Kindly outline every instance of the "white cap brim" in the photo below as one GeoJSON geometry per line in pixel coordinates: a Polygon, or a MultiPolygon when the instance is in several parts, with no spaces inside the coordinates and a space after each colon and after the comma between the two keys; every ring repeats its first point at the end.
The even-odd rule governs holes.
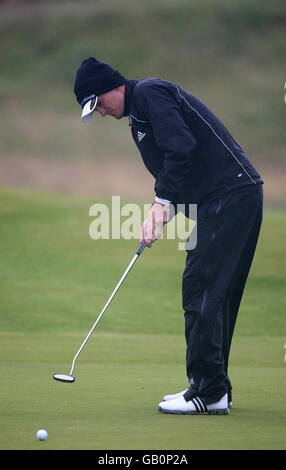
{"type": "Polygon", "coordinates": [[[99,97],[94,97],[85,104],[82,110],[81,120],[84,122],[87,122],[91,120],[97,104],[98,98],[99,97]]]}

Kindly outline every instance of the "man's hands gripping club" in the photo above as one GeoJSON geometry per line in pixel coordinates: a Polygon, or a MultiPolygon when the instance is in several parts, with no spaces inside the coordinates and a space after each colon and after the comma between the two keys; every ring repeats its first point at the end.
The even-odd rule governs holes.
{"type": "Polygon", "coordinates": [[[162,237],[163,231],[163,227],[170,219],[170,206],[162,204],[158,202],[154,202],[150,208],[148,215],[145,221],[143,222],[140,233],[140,244],[144,240],[146,241],[146,245],[150,248],[153,242],[158,239],[162,237]]]}

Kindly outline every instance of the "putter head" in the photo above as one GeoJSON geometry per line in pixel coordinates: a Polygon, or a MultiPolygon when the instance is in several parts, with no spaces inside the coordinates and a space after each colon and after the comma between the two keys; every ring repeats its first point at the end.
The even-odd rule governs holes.
{"type": "Polygon", "coordinates": [[[70,375],[55,373],[53,376],[54,379],[59,381],[67,383],[71,383],[75,381],[75,377],[71,375],[70,375]]]}

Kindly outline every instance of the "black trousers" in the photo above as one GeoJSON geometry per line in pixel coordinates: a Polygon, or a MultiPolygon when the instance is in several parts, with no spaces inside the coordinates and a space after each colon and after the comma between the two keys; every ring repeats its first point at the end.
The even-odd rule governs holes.
{"type": "Polygon", "coordinates": [[[192,385],[189,393],[198,395],[208,404],[218,401],[227,392],[231,398],[231,384],[228,374],[228,366],[231,343],[237,316],[243,293],[256,248],[262,220],[262,185],[258,184],[254,186],[246,186],[229,192],[220,199],[210,203],[205,203],[198,209],[197,220],[197,243],[195,248],[187,252],[186,266],[183,275],[182,292],[185,315],[186,361],[186,370],[189,381],[192,385]]]}

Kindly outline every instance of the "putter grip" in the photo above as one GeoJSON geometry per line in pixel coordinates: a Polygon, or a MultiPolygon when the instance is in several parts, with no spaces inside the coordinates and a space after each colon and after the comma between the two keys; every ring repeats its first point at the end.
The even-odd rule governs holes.
{"type": "Polygon", "coordinates": [[[136,253],[138,256],[142,253],[146,245],[146,241],[144,240],[143,240],[138,249],[136,253]]]}

